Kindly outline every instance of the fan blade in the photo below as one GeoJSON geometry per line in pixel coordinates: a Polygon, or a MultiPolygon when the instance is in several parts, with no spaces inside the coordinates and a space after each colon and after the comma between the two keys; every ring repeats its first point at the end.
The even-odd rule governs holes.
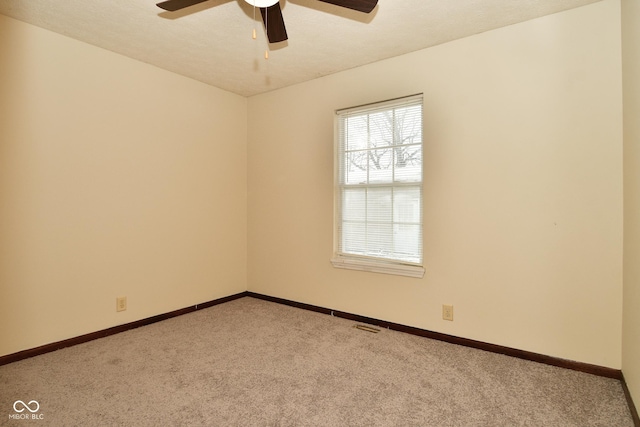
{"type": "Polygon", "coordinates": [[[260,8],[260,9],[265,26],[269,42],[274,43],[280,42],[288,39],[284,21],[279,3],[278,2],[267,8],[260,8]]]}
{"type": "Polygon", "coordinates": [[[374,9],[377,4],[378,0],[320,0],[320,1],[351,9],[362,12],[366,13],[370,13],[374,9]]]}
{"type": "Polygon", "coordinates": [[[201,3],[208,0],[168,0],[157,4],[155,4],[159,7],[165,10],[170,11],[175,11],[194,5],[201,3]]]}

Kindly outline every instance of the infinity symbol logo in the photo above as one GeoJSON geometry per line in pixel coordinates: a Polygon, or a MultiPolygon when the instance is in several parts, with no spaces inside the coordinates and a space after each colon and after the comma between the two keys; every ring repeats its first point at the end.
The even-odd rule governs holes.
{"type": "Polygon", "coordinates": [[[32,413],[38,412],[39,408],[39,404],[36,400],[29,401],[26,405],[23,401],[19,400],[14,402],[13,407],[14,411],[20,413],[24,411],[26,409],[32,413]],[[31,409],[31,404],[35,404],[35,409],[31,409]],[[18,409],[19,406],[22,406],[22,408],[18,409]]]}

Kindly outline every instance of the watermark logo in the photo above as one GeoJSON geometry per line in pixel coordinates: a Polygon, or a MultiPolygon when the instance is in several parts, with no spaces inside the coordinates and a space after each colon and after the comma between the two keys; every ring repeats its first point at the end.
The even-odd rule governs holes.
{"type": "Polygon", "coordinates": [[[13,407],[14,411],[20,413],[24,411],[26,409],[32,413],[35,413],[39,411],[39,405],[38,401],[32,400],[27,404],[20,400],[19,400],[15,402],[14,401],[13,407]],[[33,404],[34,408],[32,410],[31,405],[33,404]],[[20,408],[22,409],[17,409],[20,408]]]}
{"type": "Polygon", "coordinates": [[[38,419],[44,419],[44,414],[38,413],[40,409],[40,405],[38,401],[32,400],[27,403],[21,400],[18,400],[13,403],[13,410],[16,412],[13,414],[9,414],[9,419],[17,420],[24,419],[29,419],[33,420],[38,419]]]}

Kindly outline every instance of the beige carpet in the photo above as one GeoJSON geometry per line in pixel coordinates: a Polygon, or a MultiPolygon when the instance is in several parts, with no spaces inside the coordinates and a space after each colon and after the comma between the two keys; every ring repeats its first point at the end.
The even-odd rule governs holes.
{"type": "Polygon", "coordinates": [[[351,321],[247,297],[102,339],[0,367],[0,425],[83,426],[493,426],[633,426],[621,385],[617,381],[387,330],[375,334],[356,329],[351,321]],[[15,409],[41,418],[33,420],[15,419],[14,403],[18,400],[40,406],[33,414],[19,402],[15,409]]]}

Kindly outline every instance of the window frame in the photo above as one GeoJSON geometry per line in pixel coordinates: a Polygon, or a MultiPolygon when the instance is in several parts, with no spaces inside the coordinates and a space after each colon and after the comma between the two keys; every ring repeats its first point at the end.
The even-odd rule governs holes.
{"type": "MultiPolygon", "coordinates": [[[[339,110],[335,110],[334,124],[334,245],[331,263],[335,268],[355,270],[420,278],[424,277],[424,225],[423,218],[424,196],[423,192],[424,172],[424,109],[423,96],[422,93],[339,110]],[[344,116],[356,113],[367,114],[385,109],[390,110],[403,106],[420,103],[421,108],[421,117],[420,146],[422,159],[420,166],[420,182],[401,183],[392,179],[390,183],[382,184],[368,182],[362,185],[354,185],[343,182],[344,166],[344,156],[348,151],[341,138],[341,124],[344,116]],[[420,216],[419,220],[420,232],[420,262],[412,262],[377,256],[354,254],[341,251],[341,228],[343,223],[342,202],[342,193],[344,188],[371,188],[380,187],[381,185],[392,189],[412,186],[420,188],[420,216]]],[[[394,224],[393,220],[390,224],[394,224]]]]}

